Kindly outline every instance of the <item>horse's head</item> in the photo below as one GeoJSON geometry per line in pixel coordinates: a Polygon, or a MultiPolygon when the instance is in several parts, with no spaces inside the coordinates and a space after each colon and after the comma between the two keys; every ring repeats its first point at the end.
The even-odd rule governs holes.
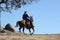
{"type": "Polygon", "coordinates": [[[35,21],[33,20],[33,16],[30,16],[30,17],[31,22],[35,21]]]}

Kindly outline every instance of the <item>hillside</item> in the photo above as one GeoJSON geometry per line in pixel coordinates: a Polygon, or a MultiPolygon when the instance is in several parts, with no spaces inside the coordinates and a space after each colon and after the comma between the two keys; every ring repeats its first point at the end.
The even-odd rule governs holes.
{"type": "Polygon", "coordinates": [[[60,34],[32,34],[34,35],[25,34],[25,35],[21,33],[9,32],[7,33],[0,33],[0,40],[60,40],[60,34]]]}

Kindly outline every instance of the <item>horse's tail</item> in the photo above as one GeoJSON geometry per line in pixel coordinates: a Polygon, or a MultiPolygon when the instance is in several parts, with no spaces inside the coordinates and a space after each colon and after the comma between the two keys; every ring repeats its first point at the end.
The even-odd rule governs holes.
{"type": "Polygon", "coordinates": [[[19,21],[16,22],[16,27],[18,27],[19,21]]]}

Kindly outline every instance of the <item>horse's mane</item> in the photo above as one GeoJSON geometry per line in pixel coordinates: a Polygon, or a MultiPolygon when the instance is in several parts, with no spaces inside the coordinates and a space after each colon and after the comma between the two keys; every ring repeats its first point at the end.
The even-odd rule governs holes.
{"type": "Polygon", "coordinates": [[[35,21],[33,20],[33,16],[30,16],[30,17],[31,22],[35,21]]]}

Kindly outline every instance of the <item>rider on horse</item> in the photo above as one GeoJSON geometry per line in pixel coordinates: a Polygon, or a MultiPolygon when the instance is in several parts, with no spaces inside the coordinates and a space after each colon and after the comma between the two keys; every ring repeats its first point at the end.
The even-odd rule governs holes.
{"type": "Polygon", "coordinates": [[[27,11],[25,11],[23,15],[23,19],[27,21],[31,21],[30,20],[29,18],[30,18],[27,13],[27,11]]]}
{"type": "Polygon", "coordinates": [[[27,22],[29,21],[30,23],[30,18],[27,13],[27,11],[25,11],[23,15],[23,19],[27,22]]]}
{"type": "Polygon", "coordinates": [[[29,22],[30,22],[31,25],[31,21],[30,18],[27,13],[27,11],[25,11],[22,17],[24,21],[25,19],[26,22],[24,23],[29,22]]]}

